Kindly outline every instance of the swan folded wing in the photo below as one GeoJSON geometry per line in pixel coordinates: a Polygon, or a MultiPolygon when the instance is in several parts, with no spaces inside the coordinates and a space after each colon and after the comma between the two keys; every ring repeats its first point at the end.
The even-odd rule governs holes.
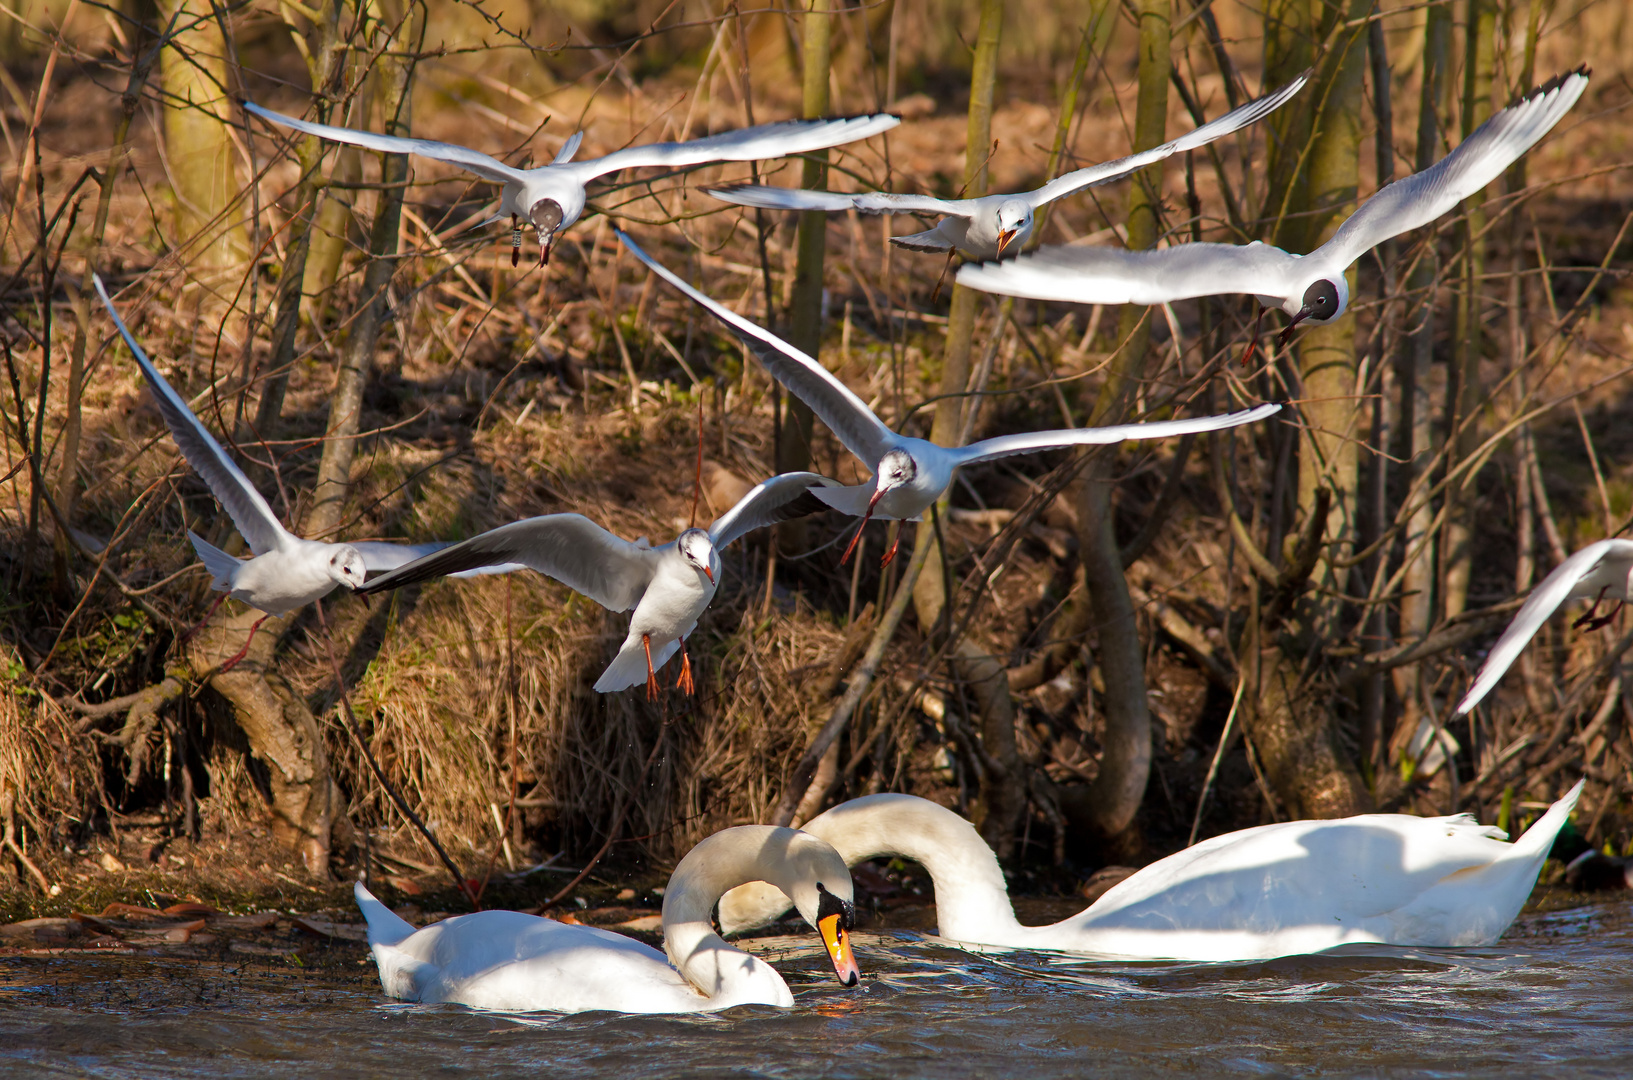
{"type": "Polygon", "coordinates": [[[1470,711],[1491,691],[1535,635],[1562,604],[1566,602],[1583,579],[1592,575],[1606,558],[1619,548],[1633,552],[1633,542],[1612,539],[1593,543],[1574,553],[1556,568],[1531,594],[1489,652],[1473,683],[1457,706],[1456,715],[1463,715],[1470,711]]]}
{"type": "Polygon", "coordinates": [[[1588,83],[1588,70],[1580,68],[1545,84],[1488,119],[1446,157],[1431,167],[1383,187],[1343,223],[1319,253],[1346,267],[1382,241],[1428,224],[1491,183],[1556,125],[1582,95],[1588,83]]]}
{"type": "Polygon", "coordinates": [[[790,472],[773,477],[757,485],[724,514],[715,520],[709,528],[710,540],[717,550],[726,548],[747,533],[776,523],[824,511],[829,506],[809,490],[814,487],[838,487],[837,482],[812,472],[790,472]]]}
{"type": "Polygon", "coordinates": [[[1033,453],[1064,446],[1113,444],[1124,441],[1166,438],[1225,429],[1259,421],[1280,411],[1281,405],[1272,403],[1224,415],[1101,427],[1020,433],[984,440],[953,452],[961,465],[1021,454],[1033,453]]]}
{"type": "Polygon", "coordinates": [[[400,954],[425,965],[417,969],[418,1001],[457,1002],[477,1008],[517,1012],[544,1011],[567,1013],[597,1010],[628,1012],[693,1012],[707,1003],[669,964],[663,954],[626,936],[597,928],[566,924],[513,911],[489,911],[450,919],[427,928],[401,944],[400,954]]]}
{"type": "Polygon", "coordinates": [[[631,167],[681,167],[721,161],[748,161],[778,158],[837,146],[890,130],[900,123],[899,118],[884,113],[866,116],[826,120],[793,120],[755,126],[683,142],[658,143],[627,148],[599,158],[566,167],[575,170],[582,182],[631,167]]]}
{"type": "Polygon", "coordinates": [[[1198,148],[1253,124],[1278,108],[1303,88],[1310,74],[1306,72],[1276,91],[1239,107],[1175,139],[1152,149],[1067,173],[1025,196],[1035,209],[1077,190],[1114,181],[1178,153],[1198,148]]]}
{"type": "Polygon", "coordinates": [[[113,305],[99,276],[93,279],[96,291],[151,387],[158,407],[179,449],[227,512],[254,555],[260,555],[283,546],[289,535],[283,528],[262,496],[163,376],[158,372],[113,305]]]}
{"type": "Polygon", "coordinates": [[[355,145],[385,153],[412,154],[456,165],[493,182],[506,183],[523,179],[526,171],[513,168],[484,153],[459,145],[424,139],[392,136],[305,121],[281,114],[246,101],[243,108],[267,121],[327,140],[355,145]]]}
{"type": "Polygon", "coordinates": [[[874,467],[896,437],[855,394],[814,358],[692,288],[642,250],[630,236],[620,230],[616,233],[629,251],[670,284],[726,325],[760,360],[770,373],[806,404],[830,428],[851,453],[874,467]]]}
{"type": "MultiPolygon", "coordinates": [[[[452,546],[448,541],[433,541],[414,544],[403,544],[379,541],[352,541],[348,544],[363,556],[365,568],[371,573],[386,573],[452,546]]],[[[478,567],[445,576],[465,578],[486,575],[510,573],[529,568],[521,563],[503,563],[478,567]]]]}
{"type": "Polygon", "coordinates": [[[982,291],[1033,299],[1074,303],[1155,305],[1195,297],[1249,292],[1265,295],[1287,295],[1295,287],[1298,258],[1267,244],[1256,242],[1245,245],[1190,243],[1149,250],[1130,250],[1076,245],[1043,247],[1032,253],[998,263],[965,264],[957,273],[957,282],[982,291]]]}
{"type": "Polygon", "coordinates": [[[531,518],[500,527],[428,555],[364,585],[356,591],[365,594],[395,588],[424,579],[516,562],[555,579],[612,611],[626,611],[637,605],[651,578],[657,553],[616,537],[580,514],[557,514],[531,518]]]}
{"type": "Polygon", "coordinates": [[[1216,837],[1154,863],[1114,886],[1075,920],[1084,928],[1178,929],[1220,932],[1288,933],[1302,927],[1332,927],[1335,945],[1362,923],[1407,906],[1448,875],[1470,866],[1488,864],[1509,846],[1468,830],[1448,830],[1445,821],[1397,815],[1367,815],[1336,821],[1304,821],[1265,826],[1216,837]]]}

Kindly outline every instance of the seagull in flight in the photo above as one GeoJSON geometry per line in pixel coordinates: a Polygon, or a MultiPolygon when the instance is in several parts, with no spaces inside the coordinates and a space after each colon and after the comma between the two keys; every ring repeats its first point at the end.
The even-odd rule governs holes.
{"type": "Polygon", "coordinates": [[[1113,182],[1178,153],[1201,147],[1252,124],[1281,106],[1307,84],[1308,72],[1273,93],[1242,106],[1174,140],[1150,150],[1068,173],[1033,191],[968,199],[944,199],[931,196],[884,192],[838,193],[747,184],[703,189],[713,197],[730,203],[767,209],[834,212],[853,209],[866,214],[922,213],[944,215],[932,230],[891,238],[891,243],[917,252],[956,252],[968,261],[991,261],[1018,254],[1033,233],[1035,212],[1050,202],[1085,188],[1113,182]]]}
{"type": "MultiPolygon", "coordinates": [[[[228,595],[264,612],[253,625],[242,649],[222,664],[219,670],[226,673],[245,657],[256,632],[266,618],[287,614],[330,593],[338,584],[354,589],[363,584],[368,572],[388,571],[447,545],[439,542],[407,546],[383,542],[330,543],[299,538],[284,528],[259,492],[156,368],[117,312],[100,277],[93,275],[95,289],[151,388],[160,411],[180,451],[228,513],[254,556],[242,560],[212,545],[189,530],[188,537],[203,564],[213,577],[212,588],[221,593],[199,624],[205,624],[228,595]]],[[[509,572],[521,568],[516,565],[487,567],[487,573],[509,572]]]]}
{"type": "Polygon", "coordinates": [[[1572,624],[1577,628],[1596,629],[1611,622],[1626,601],[1633,600],[1633,541],[1613,538],[1590,544],[1566,559],[1537,586],[1493,647],[1456,710],[1456,715],[1466,715],[1492,690],[1526,646],[1560,606],[1570,599],[1592,599],[1592,606],[1572,624]],[[1600,604],[1613,599],[1617,605],[1605,615],[1597,615],[1600,604]]]}
{"type": "Polygon", "coordinates": [[[692,140],[630,147],[596,159],[573,162],[584,133],[572,134],[549,165],[519,170],[483,153],[457,144],[385,135],[299,120],[245,101],[245,110],[265,120],[317,137],[387,153],[419,155],[452,164],[503,187],[497,220],[509,215],[512,222],[512,266],[518,264],[523,232],[519,221],[525,217],[537,231],[541,247],[541,264],[547,263],[555,236],[576,222],[586,207],[588,182],[625,169],[643,167],[676,168],[723,161],[753,161],[811,152],[860,140],[896,127],[901,119],[887,114],[823,120],[795,120],[766,124],[692,140]]]}
{"type": "Polygon", "coordinates": [[[1584,66],[1541,85],[1483,123],[1451,153],[1430,168],[1383,187],[1349,217],[1326,244],[1303,256],[1257,241],[1244,245],[1188,243],[1144,251],[1082,246],[1050,246],[1008,262],[964,265],[957,274],[957,282],[987,292],[1042,300],[1094,304],[1156,305],[1194,297],[1243,293],[1255,294],[1262,308],[1279,307],[1291,320],[1282,333],[1283,344],[1299,323],[1327,324],[1342,315],[1350,301],[1345,271],[1365,253],[1383,241],[1430,223],[1488,185],[1555,126],[1587,88],[1590,71],[1584,66]]]}
{"type": "Polygon", "coordinates": [[[792,471],[761,482],[706,529],[689,527],[670,543],[654,548],[642,540],[630,543],[575,512],[538,516],[495,528],[411,563],[356,590],[364,595],[462,571],[498,565],[521,564],[555,579],[613,612],[633,611],[628,633],[619,651],[593,687],[599,693],[613,693],[645,681],[649,700],[658,696],[657,672],[680,650],[683,661],[676,686],[688,695],[696,689],[684,644],[717,591],[721,573],[720,551],[750,531],[825,509],[823,503],[809,496],[837,482],[813,473],[792,471]]]}
{"type": "MultiPolygon", "coordinates": [[[[627,234],[619,230],[619,239],[639,260],[727,326],[753,352],[772,375],[819,416],[850,452],[872,469],[874,476],[862,485],[815,488],[810,493],[833,509],[861,518],[863,527],[870,518],[916,520],[949,488],[956,468],[1010,456],[1074,446],[1114,444],[1127,440],[1155,439],[1224,429],[1261,420],[1279,411],[1280,404],[1268,404],[1226,415],[1127,425],[1021,433],[990,438],[964,447],[946,447],[892,431],[848,388],[813,357],[700,293],[646,254],[627,234]]],[[[840,561],[847,562],[861,534],[860,526],[840,561]]],[[[893,544],[881,563],[887,566],[897,551],[893,544]]]]}

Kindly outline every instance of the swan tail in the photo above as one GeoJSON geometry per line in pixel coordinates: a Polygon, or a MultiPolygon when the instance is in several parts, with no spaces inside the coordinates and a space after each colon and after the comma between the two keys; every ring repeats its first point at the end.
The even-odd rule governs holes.
{"type": "Polygon", "coordinates": [[[241,560],[216,547],[189,530],[187,534],[201,561],[213,578],[212,588],[217,591],[231,591],[234,574],[242,564],[241,560]]]}
{"type": "MultiPolygon", "coordinates": [[[[612,693],[645,683],[647,678],[646,655],[639,636],[632,634],[625,642],[618,654],[603,672],[594,685],[594,690],[600,693],[612,693]]],[[[661,671],[664,666],[679,650],[681,642],[677,639],[653,649],[652,662],[654,671],[661,671]]]]}
{"type": "Polygon", "coordinates": [[[1579,780],[1573,788],[1557,801],[1522,835],[1513,844],[1513,851],[1508,857],[1513,859],[1534,860],[1538,869],[1551,850],[1556,838],[1575,806],[1584,787],[1585,780],[1579,780]]]}
{"type": "Polygon", "coordinates": [[[360,881],[354,884],[354,897],[368,925],[368,938],[371,946],[395,946],[416,932],[416,928],[393,912],[374,896],[360,881]]]}
{"type": "Polygon", "coordinates": [[[425,988],[431,985],[440,972],[435,965],[411,956],[397,946],[417,931],[415,927],[395,914],[374,896],[362,883],[354,884],[354,896],[367,923],[370,946],[376,962],[383,989],[387,995],[400,1000],[417,1001],[422,999],[425,988]]]}

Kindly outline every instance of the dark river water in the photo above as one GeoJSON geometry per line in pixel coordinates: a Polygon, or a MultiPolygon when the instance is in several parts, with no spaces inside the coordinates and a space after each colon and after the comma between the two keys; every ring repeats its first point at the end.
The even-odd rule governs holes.
{"type": "Polygon", "coordinates": [[[814,937],[762,939],[753,946],[781,969],[796,992],[793,1010],[748,1007],[699,1018],[635,1018],[593,1014],[559,1018],[513,1018],[447,1006],[406,1005],[383,998],[371,964],[354,952],[308,969],[256,957],[256,965],[156,957],[13,958],[0,960],[0,1075],[47,1077],[447,1076],[452,1077],[722,1076],[1003,1077],[1198,1075],[1633,1076],[1633,904],[1625,896],[1596,906],[1523,917],[1497,947],[1454,951],[1382,950],[1232,965],[1092,963],[1043,953],[974,954],[941,946],[911,931],[860,934],[855,943],[867,978],[857,991],[836,986],[814,937]]]}

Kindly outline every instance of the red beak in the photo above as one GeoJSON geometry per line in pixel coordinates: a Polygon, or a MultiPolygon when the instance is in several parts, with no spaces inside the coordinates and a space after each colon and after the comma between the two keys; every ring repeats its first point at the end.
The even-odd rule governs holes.
{"type": "Polygon", "coordinates": [[[712,584],[716,583],[712,573],[709,567],[705,566],[701,568],[712,584]]]}
{"type": "Polygon", "coordinates": [[[1008,230],[999,234],[997,248],[997,255],[1001,259],[1006,249],[1014,240],[1018,234],[1018,230],[1008,230]]]}
{"type": "Polygon", "coordinates": [[[1287,327],[1282,331],[1278,337],[1278,345],[1284,347],[1287,343],[1297,325],[1309,316],[1309,312],[1301,310],[1298,314],[1293,317],[1287,327]]]}
{"type": "Polygon", "coordinates": [[[840,565],[844,565],[848,562],[862,535],[863,530],[870,519],[876,505],[882,496],[884,491],[876,489],[875,494],[871,497],[866,511],[851,542],[847,547],[841,559],[840,565]]]}

